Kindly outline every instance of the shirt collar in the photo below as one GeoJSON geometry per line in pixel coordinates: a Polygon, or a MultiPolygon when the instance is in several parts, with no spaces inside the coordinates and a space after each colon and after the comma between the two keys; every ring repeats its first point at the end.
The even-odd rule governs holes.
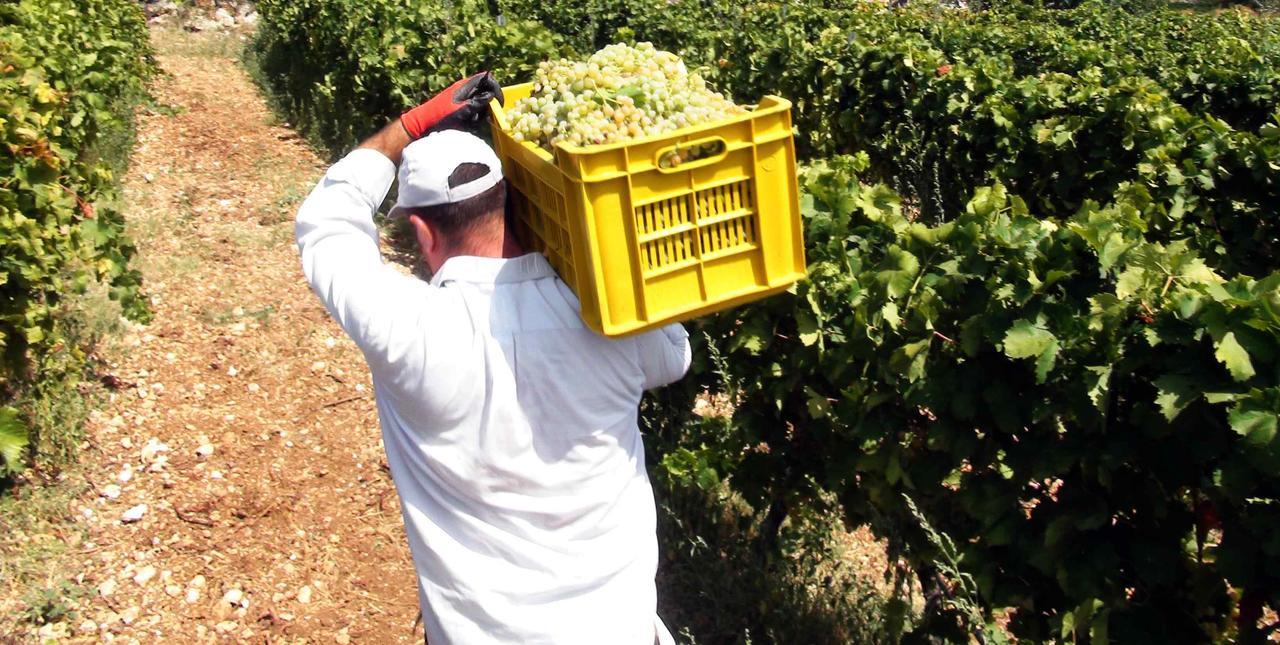
{"type": "Polygon", "coordinates": [[[513,283],[555,276],[554,271],[541,253],[532,252],[513,258],[503,258],[468,256],[455,256],[447,259],[430,280],[431,286],[440,286],[449,281],[456,281],[472,283],[513,283]]]}

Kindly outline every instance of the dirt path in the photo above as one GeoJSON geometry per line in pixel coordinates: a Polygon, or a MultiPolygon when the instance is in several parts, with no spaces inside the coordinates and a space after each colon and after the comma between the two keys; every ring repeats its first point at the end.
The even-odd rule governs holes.
{"type": "Polygon", "coordinates": [[[232,56],[203,50],[196,35],[157,34],[165,78],[155,87],[157,103],[176,108],[140,118],[138,144],[125,186],[127,212],[140,249],[139,263],[154,305],[155,321],[132,331],[108,359],[118,387],[88,428],[94,449],[86,453],[93,490],[75,505],[87,529],[87,540],[64,556],[80,584],[100,594],[81,601],[80,618],[69,630],[78,638],[181,642],[224,640],[264,642],[420,642],[414,580],[395,493],[383,460],[370,384],[358,351],[330,320],[303,281],[292,236],[292,217],[299,200],[323,171],[323,163],[286,127],[276,126],[260,95],[232,56]],[[137,522],[127,519],[140,505],[147,507],[137,522]]]}

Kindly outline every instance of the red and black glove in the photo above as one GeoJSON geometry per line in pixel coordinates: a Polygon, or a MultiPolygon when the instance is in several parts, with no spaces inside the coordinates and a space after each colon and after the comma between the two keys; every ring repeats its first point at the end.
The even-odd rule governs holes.
{"type": "Polygon", "coordinates": [[[496,97],[502,104],[503,96],[500,86],[489,72],[482,72],[458,81],[424,103],[401,115],[401,122],[405,130],[412,139],[418,139],[432,131],[447,129],[466,129],[476,124],[488,114],[490,101],[496,97]]]}

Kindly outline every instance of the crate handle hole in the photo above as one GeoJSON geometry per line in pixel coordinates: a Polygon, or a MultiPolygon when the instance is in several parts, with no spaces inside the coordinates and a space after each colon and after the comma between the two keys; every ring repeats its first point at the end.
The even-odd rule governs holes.
{"type": "Polygon", "coordinates": [[[720,136],[712,136],[672,145],[661,148],[655,153],[655,165],[660,172],[668,173],[682,171],[715,163],[724,158],[728,152],[728,146],[726,140],[720,136]]]}

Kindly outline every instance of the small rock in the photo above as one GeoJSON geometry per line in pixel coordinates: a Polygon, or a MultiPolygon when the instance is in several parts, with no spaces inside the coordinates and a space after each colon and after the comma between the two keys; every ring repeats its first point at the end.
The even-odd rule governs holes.
{"type": "Polygon", "coordinates": [[[105,597],[112,595],[116,588],[117,584],[114,578],[109,578],[98,586],[98,592],[100,596],[105,597]]]}
{"type": "Polygon", "coordinates": [[[239,605],[245,596],[242,591],[236,588],[232,588],[225,592],[222,598],[222,602],[232,605],[239,605]]]}
{"type": "Polygon", "coordinates": [[[197,455],[203,458],[207,458],[214,453],[214,446],[209,443],[203,443],[197,447],[196,452],[197,455]]]}
{"type": "Polygon", "coordinates": [[[121,489],[119,485],[115,484],[106,484],[101,490],[101,495],[108,499],[117,499],[121,494],[121,489]]]}
{"type": "Polygon", "coordinates": [[[192,587],[200,588],[204,587],[206,583],[206,578],[202,575],[197,575],[190,581],[189,585],[192,587]]]}
{"type": "Polygon", "coordinates": [[[167,463],[169,457],[161,455],[155,459],[147,469],[150,472],[161,472],[167,463]]]}
{"type": "Polygon", "coordinates": [[[120,472],[117,476],[117,480],[121,483],[126,483],[131,480],[134,473],[131,464],[126,463],[120,472]]]}
{"type": "Polygon", "coordinates": [[[79,631],[83,633],[92,633],[97,631],[98,625],[93,620],[87,619],[82,621],[78,627],[79,631]]]}
{"type": "Polygon", "coordinates": [[[146,513],[148,509],[147,504],[139,504],[127,510],[122,514],[121,521],[124,523],[130,523],[139,521],[146,513]]]}
{"type": "Polygon", "coordinates": [[[256,393],[260,391],[260,386],[256,383],[252,383],[247,386],[248,391],[251,393],[256,393]]]}
{"type": "Polygon", "coordinates": [[[235,377],[239,371],[234,366],[230,366],[227,371],[227,375],[231,377],[235,377]]]}
{"type": "Polygon", "coordinates": [[[137,618],[141,612],[141,608],[135,605],[125,609],[120,614],[120,620],[123,624],[128,625],[132,624],[137,618]]]}
{"type": "Polygon", "coordinates": [[[182,589],[181,585],[175,584],[167,584],[164,589],[166,594],[172,597],[177,597],[182,593],[182,589]]]}
{"type": "Polygon", "coordinates": [[[169,446],[152,436],[140,450],[140,456],[143,461],[148,463],[152,462],[162,453],[169,451],[169,446]]]}
{"type": "Polygon", "coordinates": [[[340,645],[348,645],[351,639],[349,635],[348,628],[344,628],[335,633],[335,641],[340,645]]]}
{"type": "Polygon", "coordinates": [[[141,585],[146,585],[150,580],[156,576],[157,572],[155,567],[148,565],[138,570],[138,571],[133,577],[134,583],[141,585]]]}
{"type": "Polygon", "coordinates": [[[312,589],[308,586],[302,586],[297,593],[297,601],[304,604],[310,603],[312,596],[312,589]]]}
{"type": "Polygon", "coordinates": [[[199,589],[195,588],[187,588],[184,599],[186,603],[191,604],[198,602],[200,597],[200,593],[199,589]]]}
{"type": "Polygon", "coordinates": [[[215,630],[220,633],[229,633],[235,631],[237,624],[233,621],[225,621],[215,624],[215,630]]]}
{"type": "Polygon", "coordinates": [[[226,9],[219,7],[214,14],[214,21],[219,25],[225,27],[232,27],[236,24],[234,16],[226,9]]]}
{"type": "Polygon", "coordinates": [[[251,12],[241,17],[241,23],[245,25],[250,26],[256,25],[259,19],[258,12],[251,12]]]}
{"type": "Polygon", "coordinates": [[[143,7],[145,15],[149,18],[152,18],[164,15],[175,10],[176,6],[173,2],[146,2],[143,7]]]}
{"type": "Polygon", "coordinates": [[[37,630],[37,634],[40,638],[42,642],[55,642],[64,639],[67,635],[67,629],[68,625],[65,623],[46,623],[37,630]]]}

